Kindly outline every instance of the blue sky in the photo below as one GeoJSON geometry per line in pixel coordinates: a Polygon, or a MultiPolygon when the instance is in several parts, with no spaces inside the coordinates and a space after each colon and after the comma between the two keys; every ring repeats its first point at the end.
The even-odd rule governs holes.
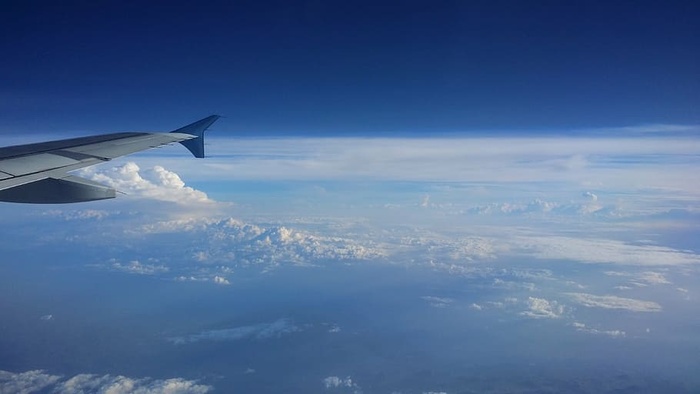
{"type": "Polygon", "coordinates": [[[1,132],[148,130],[169,128],[211,113],[226,114],[226,131],[253,134],[312,134],[316,135],[501,131],[559,131],[563,129],[658,124],[698,124],[700,101],[698,4],[691,2],[560,2],[556,1],[434,2],[210,2],[200,3],[46,2],[5,2],[0,28],[0,50],[5,55],[0,70],[2,80],[0,126],[1,132]]]}

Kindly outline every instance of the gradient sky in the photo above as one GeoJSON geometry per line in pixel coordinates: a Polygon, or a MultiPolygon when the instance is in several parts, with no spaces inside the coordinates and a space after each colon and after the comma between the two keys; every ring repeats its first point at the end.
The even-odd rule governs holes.
{"type": "Polygon", "coordinates": [[[347,2],[318,0],[302,2],[3,2],[0,14],[0,131],[2,146],[80,134],[174,129],[213,113],[225,115],[208,133],[207,159],[193,159],[182,145],[152,150],[76,171],[77,175],[120,191],[116,199],[69,205],[0,204],[0,392],[227,393],[440,393],[479,392],[700,393],[700,308],[700,50],[700,2],[560,1],[347,2]]]}
{"type": "Polygon", "coordinates": [[[640,1],[535,1],[343,2],[335,1],[273,2],[239,1],[231,2],[7,1],[0,16],[0,133],[52,132],[104,132],[118,130],[166,130],[215,112],[226,116],[225,130],[241,134],[310,134],[315,135],[505,131],[540,131],[654,124],[696,124],[700,122],[700,42],[700,3],[689,1],[654,2],[640,1]]]}

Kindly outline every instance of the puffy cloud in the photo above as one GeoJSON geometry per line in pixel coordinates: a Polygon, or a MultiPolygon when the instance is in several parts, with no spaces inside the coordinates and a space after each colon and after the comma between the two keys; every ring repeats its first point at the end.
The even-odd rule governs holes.
{"type": "Polygon", "coordinates": [[[213,280],[214,282],[215,283],[219,285],[230,285],[230,283],[226,278],[219,276],[215,276],[213,280]]]}
{"type": "Polygon", "coordinates": [[[123,376],[80,374],[62,383],[56,387],[55,392],[61,394],[74,394],[90,392],[95,392],[115,394],[201,394],[209,392],[212,388],[211,386],[197,384],[195,381],[190,381],[179,378],[175,378],[163,380],[157,380],[148,378],[140,379],[135,379],[123,376]]]}
{"type": "Polygon", "coordinates": [[[296,325],[290,319],[280,319],[271,323],[264,323],[225,329],[208,330],[186,336],[168,338],[170,341],[177,345],[200,342],[201,341],[230,341],[246,339],[256,339],[261,340],[273,338],[278,338],[296,332],[302,331],[302,328],[296,325]]]}
{"type": "Polygon", "coordinates": [[[181,378],[175,378],[162,380],[147,378],[136,379],[123,376],[80,374],[65,380],[60,376],[47,374],[43,371],[37,370],[20,373],[14,373],[0,370],[0,392],[21,394],[38,392],[53,387],[52,393],[63,394],[102,393],[117,394],[203,394],[213,390],[211,386],[199,384],[195,381],[186,380],[181,378]]]}
{"type": "Polygon", "coordinates": [[[564,306],[555,301],[549,301],[543,298],[529,297],[527,301],[527,305],[529,309],[520,313],[521,315],[534,318],[560,318],[564,312],[564,306]]]}
{"type": "Polygon", "coordinates": [[[0,370],[0,393],[8,393],[25,394],[37,392],[56,383],[62,377],[48,374],[41,370],[36,370],[19,373],[14,373],[0,370]]]}
{"type": "Polygon", "coordinates": [[[662,308],[659,304],[654,302],[620,297],[610,295],[600,296],[584,293],[567,293],[575,302],[587,307],[594,307],[608,309],[621,309],[636,312],[658,312],[662,310],[662,308]]]}
{"type": "Polygon", "coordinates": [[[341,237],[317,235],[284,226],[264,227],[246,223],[231,218],[218,220],[208,219],[191,219],[164,221],[146,225],[133,233],[141,237],[146,234],[185,232],[196,233],[190,236],[192,248],[198,248],[193,253],[197,261],[212,264],[218,263],[229,264],[234,260],[237,265],[249,266],[253,265],[262,266],[269,270],[281,264],[308,265],[321,260],[363,260],[384,256],[386,252],[370,242],[364,243],[341,237]]]}
{"type": "Polygon", "coordinates": [[[536,216],[539,217],[556,216],[563,217],[589,215],[593,214],[605,217],[616,217],[620,215],[618,208],[614,205],[606,207],[599,203],[596,195],[589,192],[583,194],[585,201],[572,201],[562,202],[548,201],[537,198],[527,203],[511,202],[503,202],[499,203],[495,202],[470,207],[466,212],[479,215],[521,216],[528,217],[536,216]]]}
{"type": "Polygon", "coordinates": [[[341,378],[337,376],[329,376],[323,379],[323,383],[326,389],[341,389],[343,388],[352,390],[353,393],[361,393],[360,387],[353,381],[351,377],[341,378]]]}
{"type": "Polygon", "coordinates": [[[109,168],[104,168],[89,167],[80,171],[79,175],[108,186],[132,196],[172,202],[183,204],[200,203],[212,203],[205,193],[186,186],[177,174],[160,166],[155,166],[144,171],[133,161],[120,166],[109,168]]]}

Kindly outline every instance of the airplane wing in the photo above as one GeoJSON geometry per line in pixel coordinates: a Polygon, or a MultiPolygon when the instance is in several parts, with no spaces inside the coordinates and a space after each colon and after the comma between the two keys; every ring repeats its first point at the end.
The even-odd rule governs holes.
{"type": "Polygon", "coordinates": [[[108,161],[118,157],[176,142],[182,143],[196,158],[204,158],[204,131],[220,118],[216,114],[208,117],[168,133],[128,132],[84,137],[0,148],[0,201],[23,203],[39,203],[48,204],[82,202],[113,198],[117,195],[115,190],[95,182],[69,174],[70,171],[108,161]]]}

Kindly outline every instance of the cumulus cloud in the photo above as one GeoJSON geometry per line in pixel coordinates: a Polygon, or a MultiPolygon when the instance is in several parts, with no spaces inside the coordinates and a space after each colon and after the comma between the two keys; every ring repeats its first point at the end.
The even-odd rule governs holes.
{"type": "Polygon", "coordinates": [[[350,390],[354,393],[361,393],[360,387],[354,382],[350,376],[345,378],[341,378],[337,376],[329,376],[323,379],[324,388],[328,389],[343,389],[350,390]]]}
{"type": "Polygon", "coordinates": [[[594,194],[589,192],[585,192],[583,201],[571,201],[561,202],[544,200],[540,198],[536,198],[526,203],[520,202],[493,202],[470,207],[467,212],[471,214],[484,215],[494,215],[514,217],[520,216],[527,217],[537,216],[538,217],[556,216],[565,217],[578,217],[588,215],[595,215],[605,217],[616,217],[620,216],[619,209],[614,205],[605,206],[598,202],[598,197],[594,194]]]}
{"type": "Polygon", "coordinates": [[[10,393],[25,394],[37,392],[49,386],[51,386],[60,380],[61,376],[52,375],[48,374],[41,370],[36,370],[19,373],[16,373],[0,370],[0,393],[10,393]]]}
{"type": "Polygon", "coordinates": [[[549,301],[543,298],[528,297],[527,304],[528,310],[521,312],[521,315],[534,318],[560,318],[564,312],[564,306],[559,304],[557,301],[549,301]]]}
{"type": "Polygon", "coordinates": [[[149,378],[131,378],[123,376],[80,374],[67,379],[57,375],[51,375],[39,370],[15,373],[0,370],[0,393],[9,393],[26,394],[53,388],[52,393],[63,394],[101,393],[120,394],[203,394],[212,390],[211,386],[199,384],[195,381],[186,380],[181,378],[175,378],[162,380],[149,378]]]}
{"type": "Polygon", "coordinates": [[[584,293],[568,293],[568,296],[578,303],[584,306],[608,309],[621,309],[636,312],[660,312],[663,308],[656,302],[625,298],[609,295],[600,296],[584,293]]]}
{"type": "Polygon", "coordinates": [[[302,328],[296,325],[289,319],[280,319],[273,322],[224,329],[208,330],[198,333],[185,336],[175,337],[169,338],[169,341],[177,345],[200,342],[201,341],[231,341],[247,339],[253,339],[262,340],[281,337],[296,332],[302,331],[302,328]]]}
{"type": "Polygon", "coordinates": [[[183,204],[200,203],[212,203],[205,193],[186,186],[177,174],[160,166],[155,166],[144,171],[133,161],[120,166],[109,168],[89,167],[79,171],[80,176],[84,177],[111,187],[119,191],[133,196],[183,204]]]}
{"type": "Polygon", "coordinates": [[[134,232],[140,236],[148,234],[187,232],[197,234],[191,236],[195,259],[199,262],[213,264],[230,264],[234,258],[237,265],[248,266],[263,266],[268,270],[282,264],[308,265],[318,261],[333,260],[337,261],[362,260],[384,256],[385,251],[369,242],[365,243],[342,237],[314,234],[285,226],[265,227],[247,223],[232,218],[215,220],[211,219],[190,219],[164,221],[146,225],[134,232]]]}

